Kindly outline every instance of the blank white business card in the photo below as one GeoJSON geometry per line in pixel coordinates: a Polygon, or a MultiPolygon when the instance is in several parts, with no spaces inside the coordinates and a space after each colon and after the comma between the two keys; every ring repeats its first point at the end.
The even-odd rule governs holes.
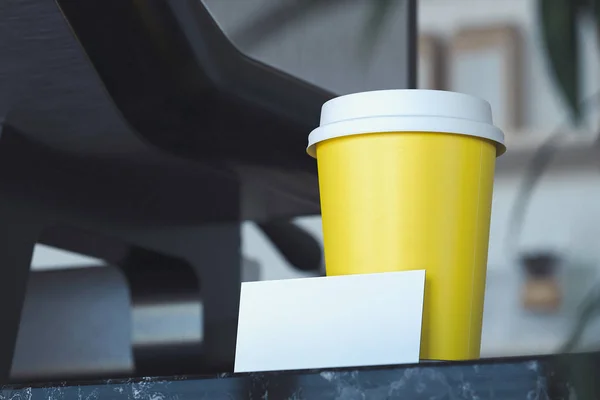
{"type": "Polygon", "coordinates": [[[254,282],[242,283],[234,372],[246,372],[366,366],[413,363],[418,363],[419,356],[425,277],[425,270],[413,271],[254,282]]]}

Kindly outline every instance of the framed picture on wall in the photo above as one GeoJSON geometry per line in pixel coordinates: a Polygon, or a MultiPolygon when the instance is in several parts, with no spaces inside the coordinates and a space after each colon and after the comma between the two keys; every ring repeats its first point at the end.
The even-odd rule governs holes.
{"type": "Polygon", "coordinates": [[[522,79],[522,70],[519,32],[516,28],[509,26],[464,29],[458,32],[453,39],[450,48],[449,77],[449,89],[477,96],[487,100],[492,106],[494,123],[502,129],[510,131],[518,130],[522,125],[522,108],[523,104],[521,95],[522,79]]]}
{"type": "Polygon", "coordinates": [[[441,43],[435,35],[423,34],[419,38],[418,49],[419,53],[418,62],[418,89],[436,89],[440,90],[444,88],[444,79],[443,72],[444,68],[443,64],[442,47],[441,43]]]}

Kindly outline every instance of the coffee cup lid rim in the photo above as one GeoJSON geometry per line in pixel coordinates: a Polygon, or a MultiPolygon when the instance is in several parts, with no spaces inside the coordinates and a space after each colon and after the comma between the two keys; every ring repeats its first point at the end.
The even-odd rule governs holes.
{"type": "Polygon", "coordinates": [[[484,138],[496,143],[498,157],[506,151],[503,132],[493,124],[490,104],[484,100],[477,97],[455,92],[432,90],[406,89],[384,90],[356,93],[333,98],[322,106],[320,125],[309,134],[307,153],[316,158],[316,144],[328,139],[359,134],[394,132],[433,132],[457,134],[484,138]]]}

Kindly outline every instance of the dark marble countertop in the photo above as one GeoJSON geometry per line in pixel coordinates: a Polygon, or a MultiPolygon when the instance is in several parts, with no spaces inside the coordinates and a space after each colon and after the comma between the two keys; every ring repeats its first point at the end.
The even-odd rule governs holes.
{"type": "Polygon", "coordinates": [[[262,373],[236,374],[223,374],[215,376],[160,378],[147,378],[90,382],[65,382],[46,384],[4,386],[0,388],[0,400],[48,400],[71,399],[82,400],[115,399],[133,400],[268,399],[280,400],[291,399],[346,399],[350,400],[375,399],[545,399],[600,399],[600,352],[573,355],[485,360],[474,362],[444,363],[426,363],[396,366],[262,373]]]}

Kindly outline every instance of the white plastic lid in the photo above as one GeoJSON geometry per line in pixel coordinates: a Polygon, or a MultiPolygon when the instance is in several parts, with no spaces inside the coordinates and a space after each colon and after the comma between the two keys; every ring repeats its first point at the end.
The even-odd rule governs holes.
{"type": "Polygon", "coordinates": [[[338,137],[358,134],[392,132],[434,132],[460,134],[479,137],[491,140],[497,144],[498,157],[506,151],[503,132],[493,125],[491,108],[488,102],[476,97],[454,92],[431,90],[381,90],[351,94],[331,99],[322,106],[320,126],[312,131],[308,138],[307,154],[316,157],[315,145],[322,141],[338,137]]]}

